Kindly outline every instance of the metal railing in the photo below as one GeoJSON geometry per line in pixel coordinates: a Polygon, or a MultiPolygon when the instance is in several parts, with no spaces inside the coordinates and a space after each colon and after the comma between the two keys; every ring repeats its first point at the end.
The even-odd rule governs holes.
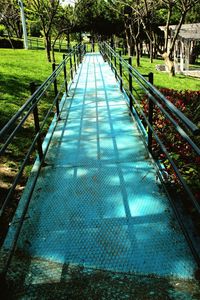
{"type": "MultiPolygon", "coordinates": [[[[30,83],[31,96],[13,117],[8,122],[2,129],[0,132],[0,138],[1,144],[0,155],[3,159],[10,152],[9,147],[16,139],[17,133],[21,131],[25,131],[25,123],[28,119],[32,120],[35,128],[35,132],[32,138],[32,140],[22,160],[17,173],[4,199],[2,199],[2,204],[0,210],[0,219],[3,218],[7,207],[11,205],[14,200],[13,196],[17,186],[21,179],[26,166],[29,164],[30,157],[34,154],[34,150],[38,152],[38,157],[39,165],[30,189],[29,190],[28,195],[24,209],[20,219],[18,222],[18,226],[16,232],[3,272],[5,274],[9,266],[13,254],[15,250],[16,245],[24,219],[29,205],[34,188],[36,184],[41,167],[45,164],[45,158],[56,124],[60,120],[61,106],[60,100],[63,96],[64,91],[67,98],[69,85],[73,78],[78,66],[82,61],[82,59],[85,53],[85,45],[78,45],[69,53],[63,56],[63,61],[57,66],[53,63],[53,72],[44,83],[37,88],[35,83],[30,83]],[[51,94],[52,101],[41,120],[40,115],[40,103],[47,94],[51,94]],[[42,143],[48,127],[55,115],[56,111],[56,120],[52,129],[51,134],[45,146],[42,143]]],[[[19,144],[24,142],[17,140],[19,144]]]]}
{"type": "MultiPolygon", "coordinates": [[[[44,39],[36,37],[29,37],[29,35],[27,39],[28,45],[28,49],[32,49],[41,50],[45,49],[45,44],[44,39]]],[[[69,46],[67,41],[64,39],[59,39],[55,42],[54,49],[60,52],[68,51],[72,50],[73,47],[69,46]]],[[[21,40],[23,41],[22,38],[21,40]]]]}
{"type": "MultiPolygon", "coordinates": [[[[188,200],[199,216],[200,216],[200,206],[197,200],[180,171],[173,158],[167,149],[165,143],[156,130],[156,125],[154,122],[155,109],[157,108],[160,114],[169,121],[174,128],[175,131],[193,151],[196,157],[200,156],[200,149],[194,141],[193,137],[199,135],[200,129],[192,122],[159,91],[153,86],[153,73],[149,73],[148,75],[141,75],[136,69],[132,67],[132,58],[126,59],[122,57],[121,52],[117,53],[105,42],[99,43],[99,48],[104,60],[108,62],[115,75],[116,79],[119,81],[120,89],[124,93],[130,110],[138,122],[140,128],[144,136],[146,145],[151,155],[155,160],[160,171],[159,175],[162,181],[164,181],[162,161],[155,159],[152,146],[152,141],[154,140],[164,154],[171,166],[186,194],[188,200]],[[142,100],[147,97],[148,105],[148,114],[146,114],[142,105],[142,100]],[[145,77],[149,77],[147,81],[145,77]]],[[[185,228],[184,228],[184,232],[191,246],[191,249],[200,267],[200,254],[198,254],[194,248],[185,228]]],[[[180,224],[184,227],[185,227],[184,224],[180,224]]]]}

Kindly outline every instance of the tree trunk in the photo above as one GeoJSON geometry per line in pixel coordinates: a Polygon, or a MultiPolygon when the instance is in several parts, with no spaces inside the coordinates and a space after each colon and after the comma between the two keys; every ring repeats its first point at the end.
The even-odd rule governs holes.
{"type": "Polygon", "coordinates": [[[175,70],[174,63],[170,58],[170,57],[166,51],[162,56],[164,60],[167,72],[172,76],[175,76],[175,70]]]}
{"type": "Polygon", "coordinates": [[[110,41],[110,44],[111,48],[114,48],[114,38],[112,34],[110,41]]]}
{"type": "Polygon", "coordinates": [[[144,56],[143,55],[143,42],[141,42],[140,45],[140,57],[144,56]]]}
{"type": "Polygon", "coordinates": [[[133,41],[133,39],[131,39],[130,52],[130,56],[134,56],[135,44],[133,41]]]}
{"type": "Polygon", "coordinates": [[[131,36],[130,31],[128,27],[127,26],[125,31],[126,33],[126,40],[128,52],[128,56],[131,57],[129,56],[133,56],[134,50],[134,45],[133,40],[131,36]]]}
{"type": "Polygon", "coordinates": [[[46,48],[47,56],[48,61],[51,62],[51,38],[47,35],[45,35],[46,48]]]}
{"type": "Polygon", "coordinates": [[[82,43],[82,32],[79,32],[79,43],[82,43]]]}
{"type": "Polygon", "coordinates": [[[123,54],[126,55],[127,53],[127,40],[125,39],[123,39],[123,54]]]}
{"type": "Polygon", "coordinates": [[[140,53],[139,44],[136,40],[135,42],[135,46],[136,58],[136,66],[139,67],[140,65],[140,53]]]}
{"type": "Polygon", "coordinates": [[[62,42],[59,38],[59,52],[61,52],[62,42]]]}
{"type": "Polygon", "coordinates": [[[149,46],[150,62],[151,63],[153,63],[153,45],[152,41],[150,41],[149,46]]]}
{"type": "Polygon", "coordinates": [[[67,47],[69,50],[70,46],[70,35],[68,31],[67,36],[67,47]]]}
{"type": "Polygon", "coordinates": [[[54,64],[56,60],[55,59],[55,55],[54,46],[52,46],[52,60],[54,64]]]}
{"type": "Polygon", "coordinates": [[[8,35],[8,39],[13,50],[14,49],[15,49],[11,39],[11,35],[8,29],[7,31],[8,35]]]}
{"type": "Polygon", "coordinates": [[[128,49],[128,56],[130,57],[134,55],[134,43],[132,42],[127,45],[128,49]]]}
{"type": "Polygon", "coordinates": [[[60,37],[61,35],[61,33],[58,33],[53,42],[51,46],[52,56],[52,60],[55,64],[56,61],[55,56],[55,48],[56,42],[59,38],[59,52],[61,49],[62,41],[60,37]]]}

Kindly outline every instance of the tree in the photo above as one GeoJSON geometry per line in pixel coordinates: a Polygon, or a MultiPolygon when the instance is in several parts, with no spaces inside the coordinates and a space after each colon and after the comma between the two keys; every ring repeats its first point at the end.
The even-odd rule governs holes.
{"type": "Polygon", "coordinates": [[[11,37],[15,36],[19,38],[23,37],[22,36],[22,31],[20,17],[18,2],[14,0],[1,0],[0,3],[0,24],[4,25],[6,29],[6,30],[11,43],[11,37]]]}
{"type": "Polygon", "coordinates": [[[175,75],[173,57],[173,53],[176,41],[178,37],[181,27],[184,23],[187,15],[191,9],[195,7],[199,1],[197,0],[175,0],[177,1],[171,0],[163,0],[163,5],[167,7],[168,12],[166,21],[165,38],[164,48],[163,52],[162,50],[158,48],[158,50],[162,55],[164,59],[169,72],[171,75],[175,75]],[[174,9],[178,10],[180,14],[179,20],[175,31],[173,35],[171,41],[169,38],[170,28],[169,28],[174,9]],[[170,40],[170,45],[169,43],[170,40]]]}
{"type": "Polygon", "coordinates": [[[55,24],[57,15],[60,8],[60,1],[58,0],[28,0],[26,1],[27,5],[27,9],[26,7],[27,12],[29,12],[29,18],[39,19],[41,24],[43,35],[45,39],[45,46],[46,48],[48,61],[51,62],[51,42],[53,26],[55,24]]]}
{"type": "Polygon", "coordinates": [[[186,22],[189,23],[200,23],[200,3],[197,3],[191,10],[186,17],[186,22]]]}
{"type": "Polygon", "coordinates": [[[123,0],[125,1],[117,0],[112,0],[112,3],[116,4],[125,5],[131,8],[134,13],[140,20],[143,28],[149,41],[151,49],[150,53],[152,54],[153,48],[160,53],[163,57],[168,70],[171,75],[175,75],[174,70],[173,53],[175,45],[177,39],[182,25],[185,21],[187,15],[191,9],[195,7],[200,0],[161,0],[157,1],[147,0],[123,0]],[[166,12],[166,16],[164,42],[161,48],[160,46],[159,37],[162,35],[159,29],[159,25],[157,21],[157,12],[165,7],[166,12]],[[174,34],[171,40],[169,39],[170,27],[171,22],[174,10],[179,12],[179,18],[177,26],[174,34]]]}
{"type": "Polygon", "coordinates": [[[185,21],[187,15],[190,10],[197,4],[198,0],[161,0],[160,2],[156,3],[150,0],[145,0],[140,2],[141,7],[138,13],[141,19],[142,24],[150,43],[154,45],[155,49],[161,54],[165,62],[165,64],[170,74],[174,77],[175,73],[173,58],[173,54],[175,45],[177,39],[182,25],[185,21]],[[161,7],[166,7],[167,13],[165,27],[164,43],[164,47],[162,49],[158,42],[158,35],[159,31],[158,28],[158,24],[155,24],[154,19],[155,11],[161,7]],[[177,26],[173,36],[170,38],[170,25],[174,10],[179,12],[179,18],[177,26]]]}
{"type": "Polygon", "coordinates": [[[124,27],[127,46],[129,56],[133,56],[134,52],[134,48],[135,49],[136,57],[136,65],[139,66],[140,64],[140,51],[139,47],[141,40],[142,31],[141,20],[132,8],[131,6],[122,4],[122,2],[118,3],[118,1],[111,1],[113,2],[108,2],[108,6],[116,11],[120,11],[120,13],[124,21],[124,27]],[[111,4],[112,6],[109,5],[111,4]]]}
{"type": "Polygon", "coordinates": [[[89,32],[93,35],[97,34],[105,37],[109,37],[116,33],[120,32],[123,28],[123,24],[119,14],[113,11],[108,10],[106,4],[105,0],[80,0],[75,3],[75,26],[77,31],[82,31],[89,32]]]}
{"type": "Polygon", "coordinates": [[[67,36],[68,38],[68,48],[69,46],[69,35],[71,31],[72,33],[73,27],[73,10],[72,6],[68,5],[67,5],[63,8],[64,7],[60,7],[56,18],[52,28],[53,34],[52,51],[52,58],[55,63],[55,61],[54,48],[57,40],[62,36],[67,36]]]}

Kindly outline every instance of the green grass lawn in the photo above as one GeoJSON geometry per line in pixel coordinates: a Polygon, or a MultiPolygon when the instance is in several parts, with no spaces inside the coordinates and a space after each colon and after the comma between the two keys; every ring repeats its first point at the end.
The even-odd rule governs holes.
{"type": "MultiPolygon", "coordinates": [[[[40,84],[51,74],[52,70],[52,65],[47,61],[46,56],[46,52],[43,50],[20,50],[4,49],[0,49],[0,125],[5,124],[9,119],[24,103],[30,95],[30,90],[29,86],[32,81],[36,82],[40,84]]],[[[62,53],[56,53],[56,58],[58,62],[62,60],[62,53]]]]}
{"type": "MultiPolygon", "coordinates": [[[[177,73],[175,77],[173,77],[169,76],[169,74],[165,72],[161,72],[156,70],[156,65],[160,64],[164,64],[164,61],[161,59],[155,59],[151,64],[148,57],[143,56],[141,59],[141,66],[137,68],[136,67],[135,60],[134,56],[132,61],[133,67],[134,67],[142,74],[148,74],[149,72],[153,72],[154,74],[154,85],[159,88],[168,88],[178,90],[200,90],[200,78],[196,78],[182,75],[177,73]]],[[[190,65],[191,69],[197,68],[197,65],[190,65]]],[[[198,65],[199,69],[200,71],[200,65],[198,65]]],[[[126,56],[123,57],[127,58],[126,56]]]]}
{"type": "MultiPolygon", "coordinates": [[[[40,85],[45,80],[46,80],[52,71],[52,64],[47,61],[46,55],[46,51],[42,50],[22,50],[0,49],[0,127],[2,127],[18,110],[30,96],[30,90],[29,86],[31,82],[35,82],[40,85]]],[[[158,88],[165,87],[177,90],[200,90],[200,79],[189,77],[182,75],[177,75],[174,77],[170,77],[167,73],[156,71],[156,64],[163,64],[162,60],[157,59],[151,64],[148,57],[141,57],[141,66],[137,70],[142,74],[147,74],[150,72],[154,72],[154,85],[158,87],[158,88]]],[[[57,62],[62,61],[62,53],[57,52],[55,53],[57,62]]],[[[45,99],[42,104],[46,109],[47,102],[45,99]]],[[[133,58],[133,65],[135,68],[135,58],[133,58]]]]}
{"type": "MultiPolygon", "coordinates": [[[[30,95],[29,85],[31,81],[35,81],[40,84],[51,74],[52,68],[51,63],[47,62],[45,50],[22,50],[0,49],[0,105],[0,125],[5,124],[10,117],[17,111],[30,95]]],[[[141,57],[141,65],[137,70],[142,74],[147,74],[150,72],[154,72],[154,83],[158,88],[162,87],[166,87],[178,90],[200,90],[200,79],[189,77],[182,75],[176,75],[176,77],[170,77],[167,73],[159,72],[155,68],[157,64],[163,64],[163,60],[156,60],[151,64],[147,57],[141,57]]],[[[62,60],[62,53],[56,52],[57,63],[62,60]]],[[[133,58],[133,65],[135,68],[135,58],[133,58]]]]}
{"type": "MultiPolygon", "coordinates": [[[[40,85],[47,79],[52,72],[52,64],[47,61],[46,55],[46,51],[42,50],[22,50],[0,49],[0,128],[3,127],[27,100],[31,94],[29,86],[31,82],[35,82],[40,85]]],[[[34,138],[35,134],[33,115],[31,114],[17,133],[15,137],[0,160],[0,167],[1,171],[0,178],[0,205],[5,198],[10,187],[15,177],[34,138]]],[[[3,232],[5,233],[10,219],[17,205],[18,200],[20,196],[26,181],[30,173],[31,167],[35,159],[35,151],[33,151],[29,157],[29,161],[24,170],[20,182],[19,182],[13,195],[13,199],[4,213],[3,220],[3,232]]],[[[46,113],[50,107],[53,100],[54,91],[52,86],[50,91],[43,96],[39,104],[39,112],[40,124],[41,124],[46,113]]],[[[45,136],[46,130],[53,117],[52,113],[48,119],[42,134],[45,136]]],[[[62,59],[62,53],[56,52],[56,59],[58,64],[62,59]]]]}

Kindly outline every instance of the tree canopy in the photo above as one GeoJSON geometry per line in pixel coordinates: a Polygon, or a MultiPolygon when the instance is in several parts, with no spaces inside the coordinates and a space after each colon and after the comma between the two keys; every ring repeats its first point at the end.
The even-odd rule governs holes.
{"type": "Polygon", "coordinates": [[[121,32],[123,27],[123,21],[119,13],[117,13],[111,10],[108,10],[107,6],[106,1],[98,0],[78,0],[75,4],[75,8],[74,10],[76,29],[82,31],[88,31],[99,34],[104,35],[109,35],[121,32]]]}
{"type": "Polygon", "coordinates": [[[22,30],[21,26],[20,19],[19,7],[17,1],[11,0],[0,0],[0,24],[4,25],[6,29],[7,33],[10,37],[14,35],[19,38],[22,36],[22,30]]]}
{"type": "MultiPolygon", "coordinates": [[[[51,62],[51,57],[50,53],[56,39],[62,35],[66,36],[73,32],[90,32],[92,36],[97,35],[104,38],[112,36],[113,34],[125,36],[130,56],[134,47],[138,58],[137,60],[139,65],[139,50],[138,46],[142,41],[147,40],[150,46],[150,53],[152,54],[153,50],[165,55],[171,61],[174,47],[180,28],[184,22],[199,22],[200,8],[199,0],[157,0],[159,1],[148,0],[75,0],[73,7],[69,4],[63,6],[61,0],[23,0],[27,20],[36,26],[35,31],[43,34],[46,44],[48,59],[51,62]],[[178,24],[170,46],[168,42],[169,40],[169,24],[178,24]],[[159,28],[160,25],[166,25],[165,36],[159,28]]],[[[21,37],[22,33],[20,22],[19,6],[17,0],[0,0],[0,24],[4,25],[9,36],[13,36],[21,37]]]]}
{"type": "Polygon", "coordinates": [[[161,54],[162,54],[170,73],[174,75],[174,70],[172,58],[173,53],[176,41],[182,25],[186,20],[187,15],[193,12],[193,10],[199,2],[199,0],[161,0],[157,1],[147,0],[122,0],[112,0],[108,2],[110,9],[118,11],[123,15],[126,32],[127,40],[131,45],[130,40],[133,39],[135,43],[135,47],[138,42],[136,39],[135,29],[137,25],[137,32],[141,31],[141,27],[149,41],[150,47],[150,52],[152,57],[153,49],[161,54]],[[171,40],[169,40],[170,30],[170,26],[173,22],[178,23],[174,34],[171,40]],[[161,24],[165,25],[165,32],[162,43],[162,34],[159,28],[161,24]]]}

